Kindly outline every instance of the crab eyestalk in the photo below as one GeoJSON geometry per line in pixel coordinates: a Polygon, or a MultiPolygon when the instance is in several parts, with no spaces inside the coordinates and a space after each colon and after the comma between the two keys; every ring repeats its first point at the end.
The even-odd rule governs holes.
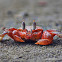
{"type": "Polygon", "coordinates": [[[23,31],[25,28],[25,21],[23,19],[22,26],[23,31]]]}
{"type": "Polygon", "coordinates": [[[36,23],[34,19],[33,21],[33,30],[37,29],[36,28],[36,23]]]}
{"type": "Polygon", "coordinates": [[[32,30],[31,28],[31,32],[32,34],[32,30]]]}

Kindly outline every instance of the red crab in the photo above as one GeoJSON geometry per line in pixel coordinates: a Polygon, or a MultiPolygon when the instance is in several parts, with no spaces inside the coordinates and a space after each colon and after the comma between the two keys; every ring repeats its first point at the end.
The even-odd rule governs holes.
{"type": "Polygon", "coordinates": [[[23,40],[29,40],[38,41],[34,44],[45,45],[47,45],[52,43],[53,41],[53,37],[56,35],[60,37],[61,39],[62,37],[62,33],[59,32],[59,31],[51,29],[52,30],[47,30],[43,32],[43,29],[41,27],[37,26],[36,27],[36,22],[34,20],[33,25],[34,26],[26,26],[25,28],[25,22],[23,20],[22,24],[22,28],[16,29],[17,28],[4,29],[4,31],[1,35],[0,33],[0,42],[6,34],[14,40],[20,42],[26,42],[23,40]]]}

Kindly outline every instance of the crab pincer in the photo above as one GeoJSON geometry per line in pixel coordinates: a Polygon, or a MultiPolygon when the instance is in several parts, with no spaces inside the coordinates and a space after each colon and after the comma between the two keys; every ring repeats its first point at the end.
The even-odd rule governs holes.
{"type": "Polygon", "coordinates": [[[56,30],[47,30],[43,32],[41,39],[36,42],[35,44],[44,45],[48,45],[53,43],[53,37],[56,35],[61,38],[62,38],[62,33],[61,33],[56,30]]]}

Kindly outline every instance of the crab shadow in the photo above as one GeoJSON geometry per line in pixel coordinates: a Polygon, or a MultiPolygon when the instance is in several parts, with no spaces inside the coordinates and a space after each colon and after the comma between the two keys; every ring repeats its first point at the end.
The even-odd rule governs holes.
{"type": "Polygon", "coordinates": [[[26,40],[24,41],[26,42],[19,42],[9,39],[11,40],[3,40],[2,39],[1,44],[6,44],[6,46],[10,46],[11,45],[16,46],[17,45],[19,46],[22,45],[20,46],[25,45],[23,46],[28,45],[36,45],[34,44],[38,41],[26,40]]]}
{"type": "Polygon", "coordinates": [[[53,47],[58,45],[62,45],[62,40],[61,39],[57,40],[58,39],[53,40],[53,43],[48,45],[36,45],[34,44],[38,41],[26,40],[24,41],[26,42],[16,42],[10,39],[11,40],[2,40],[1,44],[2,42],[2,44],[6,44],[6,46],[10,46],[11,45],[15,46],[18,45],[18,46],[22,45],[20,46],[25,45],[23,46],[28,45],[41,46],[41,47],[44,46],[53,46],[53,47]]]}

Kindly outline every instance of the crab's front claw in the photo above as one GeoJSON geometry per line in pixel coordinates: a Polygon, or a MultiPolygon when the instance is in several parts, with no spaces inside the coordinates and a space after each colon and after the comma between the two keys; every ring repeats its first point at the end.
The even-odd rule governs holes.
{"type": "Polygon", "coordinates": [[[15,35],[13,36],[15,41],[20,42],[24,42],[24,40],[22,40],[19,36],[15,35]]]}
{"type": "Polygon", "coordinates": [[[48,45],[52,43],[52,41],[47,39],[40,39],[40,40],[35,43],[35,44],[44,45],[48,45]]]}

